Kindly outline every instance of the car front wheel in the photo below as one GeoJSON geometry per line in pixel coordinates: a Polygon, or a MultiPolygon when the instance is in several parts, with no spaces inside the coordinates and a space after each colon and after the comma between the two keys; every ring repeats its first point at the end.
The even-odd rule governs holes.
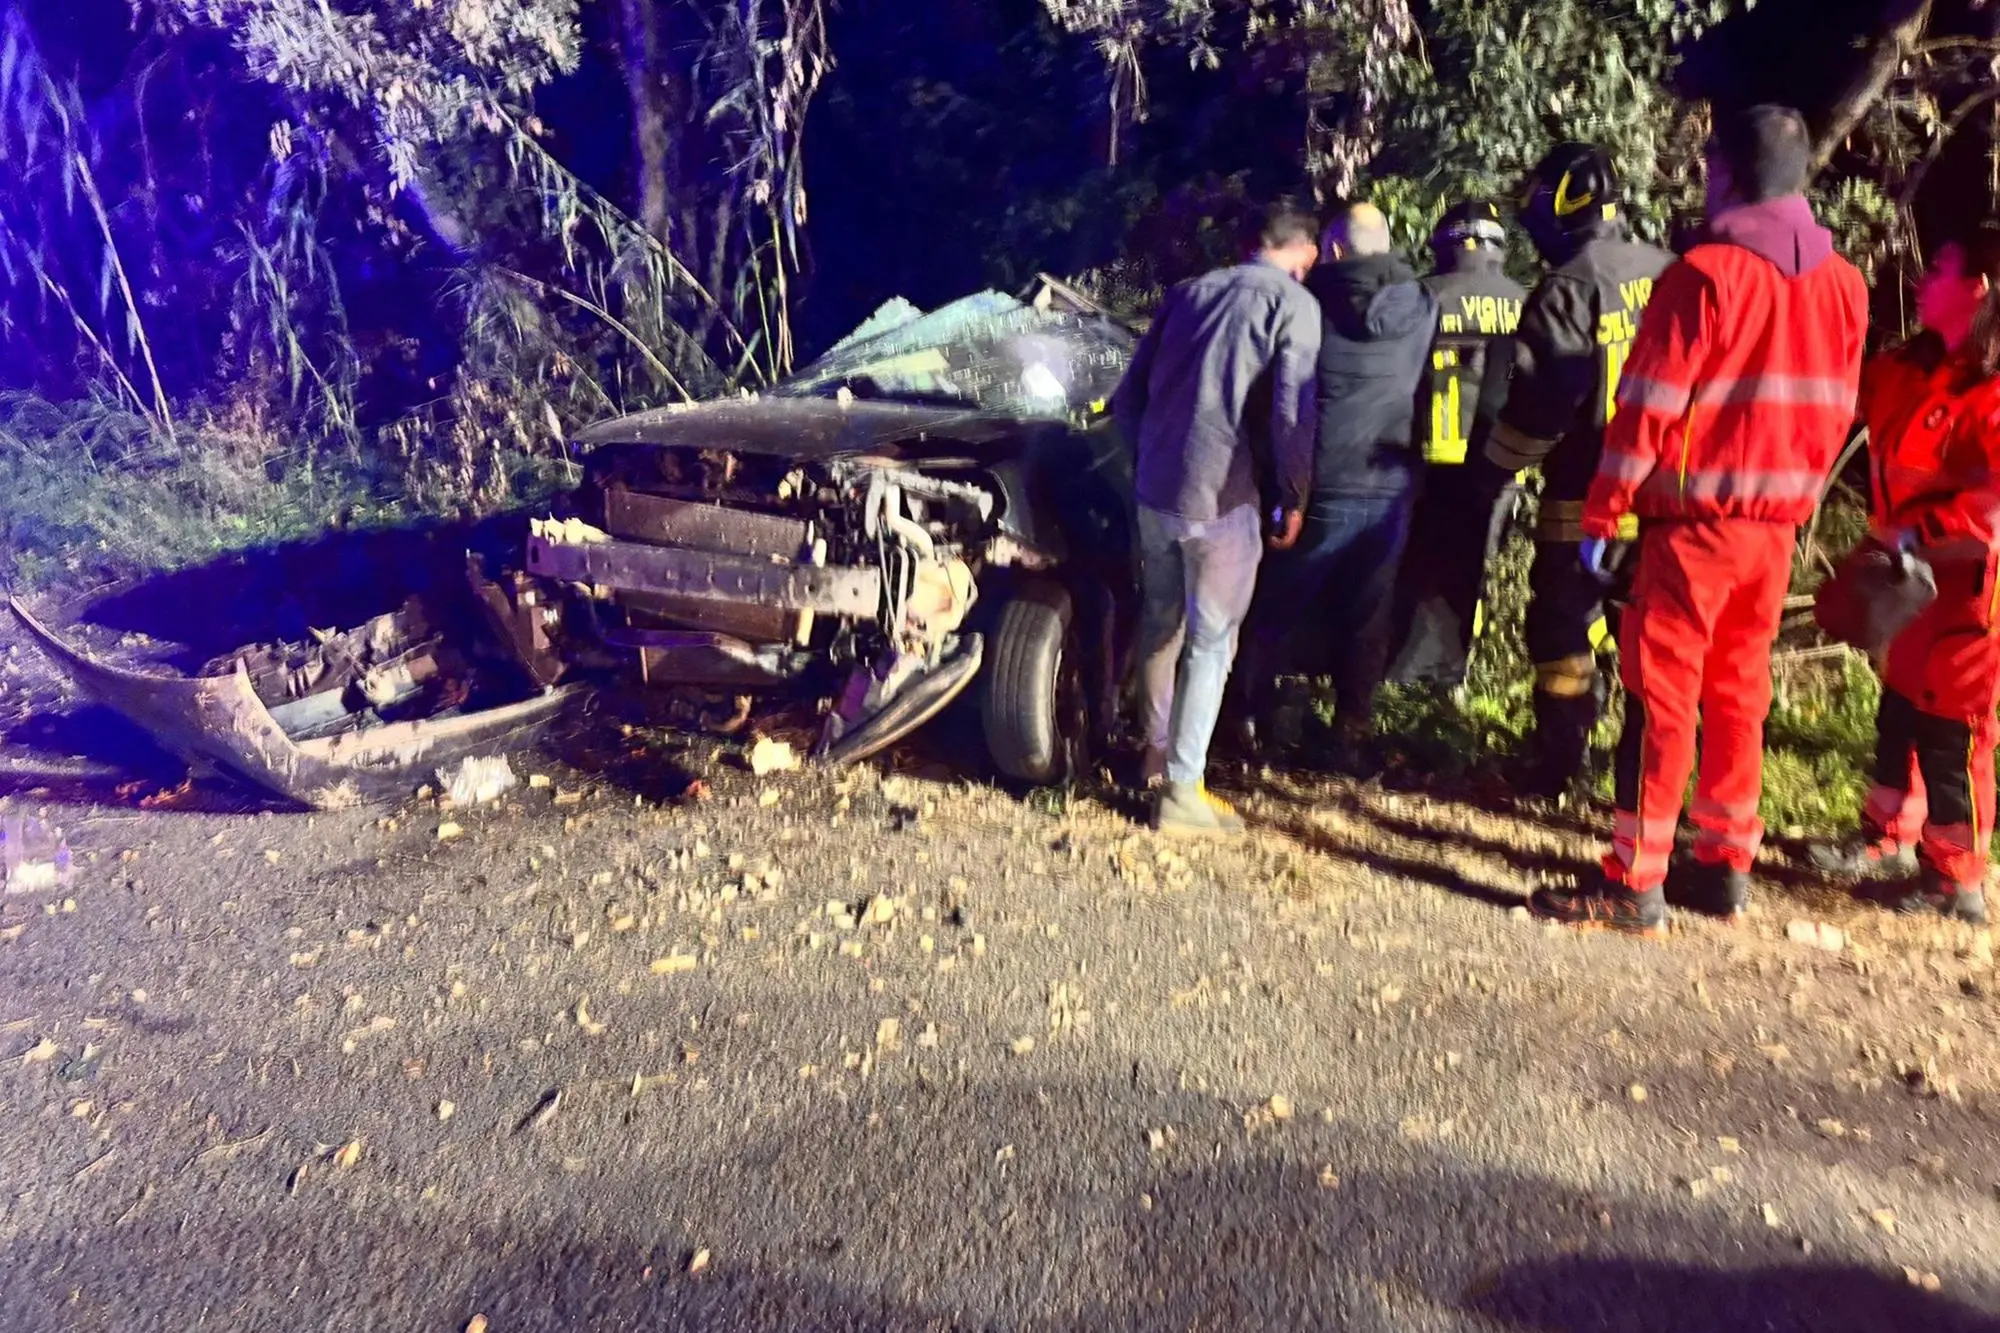
{"type": "Polygon", "coordinates": [[[999,611],[985,668],[981,706],[986,743],[998,769],[1010,779],[1041,785],[1071,780],[1080,774],[1087,752],[1089,709],[1081,658],[1074,629],[1071,594],[1059,584],[1038,579],[1021,585],[999,611]]]}

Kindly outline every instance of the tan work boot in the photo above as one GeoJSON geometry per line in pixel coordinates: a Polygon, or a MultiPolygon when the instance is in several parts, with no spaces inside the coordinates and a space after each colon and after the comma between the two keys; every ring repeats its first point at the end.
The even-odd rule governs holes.
{"type": "Polygon", "coordinates": [[[1161,833],[1197,837],[1233,837],[1242,835],[1246,829],[1243,821],[1227,803],[1207,792],[1203,784],[1166,781],[1160,790],[1154,816],[1154,828],[1161,833]]]}

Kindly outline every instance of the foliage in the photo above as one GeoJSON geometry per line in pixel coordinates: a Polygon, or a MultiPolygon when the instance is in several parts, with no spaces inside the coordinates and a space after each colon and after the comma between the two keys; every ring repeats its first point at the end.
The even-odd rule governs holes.
{"type": "MultiPolygon", "coordinates": [[[[789,282],[802,263],[804,113],[827,61],[821,0],[682,0],[674,6],[702,41],[663,49],[643,78],[686,81],[696,95],[678,128],[707,135],[684,177],[667,183],[691,212],[734,217],[684,256],[612,197],[619,181],[590,182],[565,157],[564,134],[539,118],[536,97],[612,40],[601,13],[571,0],[456,0],[328,5],[319,0],[93,0],[99,20],[129,10],[134,36],[93,49],[65,0],[27,0],[0,20],[0,384],[59,400],[115,398],[172,453],[186,420],[256,422],[295,478],[338,467],[368,494],[393,486],[413,505],[484,507],[516,499],[566,459],[562,439],[572,423],[771,380],[791,364],[789,282]]],[[[203,427],[191,443],[219,449],[220,436],[203,427]]]]}
{"type": "Polygon", "coordinates": [[[1403,0],[1333,5],[1275,0],[1046,0],[1052,12],[1073,29],[1094,34],[1116,62],[1131,63],[1149,42],[1175,45],[1201,61],[1222,59],[1209,37],[1222,14],[1241,5],[1249,9],[1248,33],[1265,59],[1278,58],[1302,88],[1311,170],[1324,198],[1345,198],[1364,191],[1386,207],[1405,245],[1420,245],[1437,213],[1466,194],[1509,198],[1522,171],[1558,137],[1586,137],[1604,143],[1622,165],[1635,211],[1649,230],[1662,235],[1672,210],[1692,202],[1692,150],[1702,138],[1667,86],[1675,42],[1698,33],[1737,8],[1737,0],[1446,0],[1413,9],[1403,0]]]}

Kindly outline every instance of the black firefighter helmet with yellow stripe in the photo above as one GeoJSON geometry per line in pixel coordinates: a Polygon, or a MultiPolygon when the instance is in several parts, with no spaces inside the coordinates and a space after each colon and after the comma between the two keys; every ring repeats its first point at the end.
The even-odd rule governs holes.
{"type": "Polygon", "coordinates": [[[1519,200],[1519,219],[1542,258],[1553,263],[1565,261],[1580,244],[1580,236],[1602,222],[1617,217],[1621,197],[1618,176],[1609,154],[1596,145],[1568,140],[1553,147],[1527,175],[1519,200]]]}
{"type": "Polygon", "coordinates": [[[1500,208],[1494,201],[1486,199],[1469,199],[1452,205],[1439,219],[1431,235],[1431,250],[1441,258],[1449,251],[1475,250],[1484,247],[1503,250],[1507,238],[1500,208]]]}

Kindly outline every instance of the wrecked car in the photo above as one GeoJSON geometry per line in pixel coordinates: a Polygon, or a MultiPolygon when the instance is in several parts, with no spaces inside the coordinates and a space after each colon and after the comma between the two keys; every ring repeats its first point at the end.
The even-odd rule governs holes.
{"type": "Polygon", "coordinates": [[[129,666],[70,641],[17,602],[14,614],[69,676],[180,756],[309,806],[341,805],[407,790],[442,763],[527,736],[552,722],[580,692],[606,689],[713,703],[739,726],[752,700],[773,696],[825,700],[816,754],[829,764],[855,763],[908,736],[962,697],[973,703],[993,768],[1013,780],[1047,784],[1074,775],[1114,719],[1136,606],[1130,542],[1131,462],[1109,428],[1105,405],[1130,359],[1135,335],[1083,296],[1046,277],[1022,299],[987,291],[928,312],[893,301],[809,368],[764,393],[642,412],[581,431],[582,482],[505,542],[456,547],[461,575],[449,593],[410,594],[342,631],[247,639],[192,670],[129,666]]]}
{"type": "Polygon", "coordinates": [[[799,375],[761,395],[660,409],[594,425],[576,438],[588,450],[583,483],[560,514],[534,523],[519,567],[480,587],[494,627],[543,682],[610,670],[643,690],[812,691],[832,696],[817,752],[830,763],[854,762],[902,739],[972,690],[992,763],[1006,777],[1041,784],[1075,773],[1095,732],[1115,713],[1118,663],[1132,613],[1130,462],[1107,426],[1105,405],[1132,354],[1133,332],[1060,283],[1045,278],[1024,300],[988,292],[925,313],[895,301],[799,375]]]}

